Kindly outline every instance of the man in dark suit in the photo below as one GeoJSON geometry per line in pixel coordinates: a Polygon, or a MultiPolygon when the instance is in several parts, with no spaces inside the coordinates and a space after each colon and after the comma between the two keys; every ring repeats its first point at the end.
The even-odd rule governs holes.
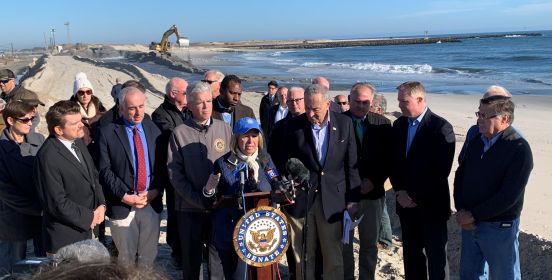
{"type": "Polygon", "coordinates": [[[288,153],[288,158],[298,158],[310,172],[311,194],[307,213],[306,254],[306,273],[305,279],[315,279],[315,263],[317,247],[320,242],[323,261],[323,271],[324,279],[343,279],[342,236],[342,228],[343,212],[347,209],[351,215],[356,214],[357,210],[358,195],[354,195],[360,186],[361,182],[357,167],[357,153],[353,126],[351,120],[346,116],[329,111],[331,99],[326,88],[320,85],[311,85],[305,91],[305,107],[306,113],[290,120],[286,138],[289,144],[288,153]]]}
{"type": "Polygon", "coordinates": [[[92,238],[92,229],[104,220],[105,208],[105,200],[93,161],[86,147],[81,139],[84,134],[79,105],[72,101],[60,101],[51,106],[46,115],[47,126],[50,134],[36,155],[34,174],[34,179],[43,208],[43,236],[46,253],[55,253],[61,247],[79,241],[92,238]]]}
{"type": "Polygon", "coordinates": [[[447,221],[451,215],[448,178],[452,165],[455,146],[455,137],[451,124],[427,108],[425,87],[419,82],[410,81],[402,84],[398,87],[398,100],[402,115],[393,123],[393,165],[390,179],[396,194],[397,203],[396,209],[400,219],[403,243],[404,266],[406,279],[441,279],[445,279],[447,231],[447,221]]]}
{"type": "Polygon", "coordinates": [[[120,112],[122,117],[114,123],[100,129],[97,140],[99,148],[99,164],[100,176],[107,200],[108,207],[107,214],[110,219],[110,225],[113,238],[119,252],[118,258],[120,262],[152,266],[156,257],[160,223],[160,213],[163,209],[162,200],[163,186],[158,182],[159,167],[155,157],[160,154],[157,143],[161,130],[150,120],[144,118],[145,102],[146,97],[144,93],[135,87],[129,87],[122,90],[120,97],[120,112]]]}
{"type": "MultiPolygon", "coordinates": [[[[304,97],[304,88],[294,86],[289,89],[287,97],[285,98],[289,112],[283,119],[275,123],[269,138],[267,149],[276,167],[277,171],[281,174],[285,173],[286,156],[287,150],[287,141],[285,134],[288,122],[293,118],[299,116],[305,112],[304,97]]],[[[305,212],[306,198],[303,192],[296,192],[295,204],[284,206],[283,209],[288,221],[290,228],[290,238],[291,242],[286,253],[287,260],[294,260],[289,262],[289,271],[290,279],[302,279],[303,274],[301,264],[302,260],[303,236],[303,228],[305,212]]]]}
{"type": "Polygon", "coordinates": [[[213,102],[213,112],[212,117],[215,119],[221,120],[228,124],[233,128],[235,123],[240,119],[244,117],[250,117],[256,119],[253,110],[240,102],[241,95],[243,90],[241,85],[241,81],[236,75],[227,75],[221,83],[221,93],[213,102]]]}
{"type": "MultiPolygon", "coordinates": [[[[360,214],[364,216],[359,225],[360,250],[359,255],[359,279],[374,279],[378,252],[377,244],[381,223],[380,223],[384,207],[385,193],[384,184],[390,173],[390,164],[389,155],[391,151],[392,130],[390,121],[385,117],[370,111],[376,88],[370,83],[363,82],[353,85],[349,97],[350,109],[343,114],[351,118],[355,129],[359,166],[359,171],[362,182],[360,190],[361,195],[360,208],[360,214]]],[[[353,248],[352,243],[344,245],[344,251],[345,279],[354,279],[354,265],[353,248]]],[[[350,240],[353,240],[353,231],[350,231],[350,240]]]]}
{"type": "MultiPolygon", "coordinates": [[[[162,132],[161,136],[159,140],[160,146],[159,148],[161,152],[158,156],[160,163],[166,163],[169,138],[175,128],[186,120],[190,118],[190,114],[187,108],[187,92],[188,82],[182,78],[174,77],[166,84],[165,98],[162,104],[153,112],[152,117],[153,122],[157,125],[162,132]]],[[[174,195],[174,189],[169,179],[166,164],[161,164],[161,174],[160,179],[165,189],[167,209],[167,234],[166,238],[168,243],[172,250],[171,255],[175,264],[179,266],[181,262],[181,254],[175,208],[174,195]]]]}
{"type": "Polygon", "coordinates": [[[284,118],[288,115],[289,109],[287,105],[287,100],[288,88],[283,86],[278,89],[276,96],[277,101],[278,99],[278,104],[272,106],[269,110],[269,121],[266,130],[263,131],[267,137],[271,135],[276,123],[284,118]]]}
{"type": "Polygon", "coordinates": [[[270,135],[269,130],[269,126],[271,125],[270,120],[270,109],[274,106],[280,104],[278,99],[276,95],[278,88],[278,83],[272,79],[267,86],[267,92],[262,98],[259,107],[259,115],[261,127],[265,135],[270,135]]]}

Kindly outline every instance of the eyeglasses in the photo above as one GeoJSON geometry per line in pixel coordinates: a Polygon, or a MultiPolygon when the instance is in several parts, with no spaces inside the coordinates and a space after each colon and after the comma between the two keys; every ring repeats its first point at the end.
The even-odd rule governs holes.
{"type": "Polygon", "coordinates": [[[77,90],[77,94],[81,96],[86,95],[84,94],[88,95],[92,95],[92,90],[88,90],[84,91],[83,90],[79,90],[78,92],[77,90]]]}
{"type": "Polygon", "coordinates": [[[368,100],[363,101],[357,100],[352,100],[352,102],[353,102],[360,105],[366,105],[366,106],[370,105],[370,101],[368,100]]]}
{"type": "Polygon", "coordinates": [[[204,79],[200,81],[210,84],[217,82],[218,81],[213,81],[204,79]]]}
{"type": "Polygon", "coordinates": [[[335,102],[339,105],[343,105],[341,106],[347,105],[350,103],[346,101],[342,101],[344,102],[335,102]]]}
{"type": "Polygon", "coordinates": [[[35,118],[35,116],[28,118],[16,118],[16,121],[18,121],[22,123],[26,124],[33,121],[35,118]]]}
{"type": "Polygon", "coordinates": [[[496,114],[488,116],[486,114],[479,112],[475,112],[476,117],[480,119],[485,119],[485,120],[493,118],[499,115],[496,114]]]}
{"type": "Polygon", "coordinates": [[[6,84],[13,79],[7,79],[5,80],[0,80],[0,84],[6,84]]]}
{"type": "Polygon", "coordinates": [[[298,103],[305,98],[298,98],[296,99],[288,99],[286,103],[291,103],[289,104],[294,103],[298,103]]]}

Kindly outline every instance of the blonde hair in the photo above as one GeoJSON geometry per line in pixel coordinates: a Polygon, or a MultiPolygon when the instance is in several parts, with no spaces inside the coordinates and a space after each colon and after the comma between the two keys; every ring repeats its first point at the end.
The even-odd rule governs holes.
{"type": "MultiPolygon", "coordinates": [[[[239,148],[238,146],[239,138],[245,134],[242,134],[234,133],[231,138],[230,147],[232,152],[237,153],[237,152],[239,148]]],[[[259,132],[258,143],[258,150],[262,150],[264,146],[264,142],[263,135],[260,130],[259,132]]]]}

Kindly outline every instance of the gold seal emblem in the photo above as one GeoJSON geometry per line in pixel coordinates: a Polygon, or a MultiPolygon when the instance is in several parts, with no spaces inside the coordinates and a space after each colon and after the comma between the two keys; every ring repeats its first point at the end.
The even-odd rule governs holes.
{"type": "Polygon", "coordinates": [[[225,147],[225,141],[223,139],[219,138],[218,138],[214,140],[213,145],[214,149],[218,152],[223,152],[225,147]]]}

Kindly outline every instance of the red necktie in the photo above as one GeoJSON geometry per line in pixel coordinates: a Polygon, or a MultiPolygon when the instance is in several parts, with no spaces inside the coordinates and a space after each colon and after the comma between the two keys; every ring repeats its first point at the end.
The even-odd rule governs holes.
{"type": "Polygon", "coordinates": [[[137,165],[136,169],[137,173],[137,177],[136,188],[138,193],[144,192],[146,190],[147,178],[146,164],[144,156],[144,150],[139,132],[136,125],[133,130],[133,137],[137,160],[137,165]]]}

